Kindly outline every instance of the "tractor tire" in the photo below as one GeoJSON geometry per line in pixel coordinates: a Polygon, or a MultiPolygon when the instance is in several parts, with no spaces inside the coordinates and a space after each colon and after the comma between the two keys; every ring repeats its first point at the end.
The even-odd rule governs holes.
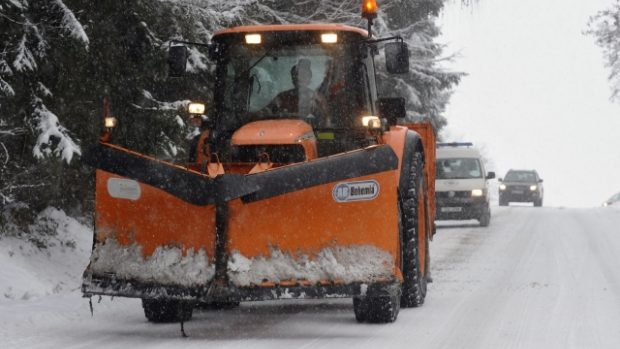
{"type": "Polygon", "coordinates": [[[387,296],[378,296],[354,297],[353,300],[354,311],[356,320],[361,323],[365,322],[370,323],[389,323],[393,322],[397,319],[400,308],[400,294],[387,296]]]}
{"type": "Polygon", "coordinates": [[[142,299],[142,303],[145,316],[149,322],[158,323],[166,323],[188,321],[192,318],[193,310],[193,304],[187,301],[173,300],[149,299],[142,299]]]}
{"type": "Polygon", "coordinates": [[[490,208],[488,205],[483,211],[481,215],[478,220],[480,224],[481,227],[488,227],[490,224],[491,215],[490,208]]]}
{"type": "Polygon", "coordinates": [[[543,202],[542,199],[538,199],[533,202],[535,207],[542,207],[543,202]]]}
{"type": "MultiPolygon", "coordinates": [[[[409,187],[403,197],[399,199],[401,239],[401,269],[403,276],[402,292],[400,305],[405,308],[421,306],[424,302],[427,288],[427,278],[425,274],[422,270],[422,265],[419,248],[418,233],[419,228],[424,226],[421,221],[425,217],[419,217],[419,204],[424,205],[425,200],[420,200],[419,195],[424,195],[424,179],[422,175],[423,162],[421,153],[416,153],[412,162],[409,181],[409,187]]],[[[423,245],[426,249],[425,254],[428,259],[428,243],[425,241],[423,245]]],[[[428,239],[428,232],[426,232],[426,239],[428,239]]],[[[425,272],[428,273],[428,267],[425,272]]]]}

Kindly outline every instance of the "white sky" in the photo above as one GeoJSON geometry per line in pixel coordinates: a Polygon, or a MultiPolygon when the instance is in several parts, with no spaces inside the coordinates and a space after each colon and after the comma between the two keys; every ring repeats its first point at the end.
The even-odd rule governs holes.
{"type": "Polygon", "coordinates": [[[608,8],[613,0],[481,0],[469,7],[463,7],[459,0],[450,0],[440,18],[443,34],[440,40],[448,45],[446,53],[457,52],[461,55],[449,68],[469,73],[456,89],[446,114],[449,125],[443,134],[447,141],[469,140],[481,147],[500,178],[510,168],[535,168],[544,180],[545,192],[545,205],[579,207],[597,206],[620,189],[620,103],[609,102],[610,90],[601,50],[594,42],[594,37],[582,34],[587,28],[588,19],[598,11],[608,8]]]}

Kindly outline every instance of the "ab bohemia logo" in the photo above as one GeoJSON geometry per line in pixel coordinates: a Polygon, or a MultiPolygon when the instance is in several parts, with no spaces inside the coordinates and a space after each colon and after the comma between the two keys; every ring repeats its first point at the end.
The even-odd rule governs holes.
{"type": "Polygon", "coordinates": [[[336,202],[347,202],[358,201],[373,200],[378,196],[380,189],[379,183],[374,180],[367,180],[369,181],[347,182],[337,184],[333,189],[332,193],[333,197],[336,202]]]}

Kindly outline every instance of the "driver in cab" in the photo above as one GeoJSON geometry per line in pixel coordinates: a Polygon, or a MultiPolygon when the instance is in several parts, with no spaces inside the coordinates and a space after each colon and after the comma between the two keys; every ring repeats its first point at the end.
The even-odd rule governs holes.
{"type": "Polygon", "coordinates": [[[275,115],[280,114],[294,114],[315,126],[320,119],[322,123],[329,124],[325,98],[309,87],[312,79],[311,61],[307,59],[301,59],[292,67],[290,72],[293,85],[293,88],[280,93],[263,109],[275,115]]]}

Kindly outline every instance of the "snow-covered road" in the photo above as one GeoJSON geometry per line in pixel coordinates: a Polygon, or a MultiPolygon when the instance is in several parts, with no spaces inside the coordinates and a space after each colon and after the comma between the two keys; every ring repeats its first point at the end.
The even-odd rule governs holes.
{"type": "MultiPolygon", "coordinates": [[[[325,348],[620,348],[620,209],[574,209],[519,207],[495,207],[490,228],[480,228],[474,224],[442,223],[431,246],[433,283],[429,287],[426,304],[422,308],[402,309],[396,323],[384,325],[360,324],[355,322],[350,300],[244,303],[240,308],[222,311],[198,310],[185,329],[190,338],[181,338],[179,324],[156,325],[145,321],[139,300],[105,298],[94,304],[95,315],[91,317],[87,300],[82,299],[77,289],[27,300],[0,298],[0,348],[80,348],[85,347],[128,348],[156,347],[169,348],[325,348]]],[[[79,274],[75,279],[78,288],[79,274]]]]}

